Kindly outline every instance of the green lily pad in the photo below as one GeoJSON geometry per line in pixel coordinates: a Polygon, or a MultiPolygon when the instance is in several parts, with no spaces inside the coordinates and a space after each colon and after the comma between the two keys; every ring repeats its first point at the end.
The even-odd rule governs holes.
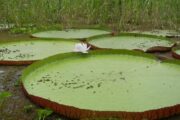
{"type": "Polygon", "coordinates": [[[48,107],[61,114],[71,118],[75,118],[108,117],[118,117],[130,119],[133,115],[133,119],[138,118],[156,119],[174,114],[179,112],[180,96],[179,92],[180,84],[180,62],[174,61],[161,62],[154,57],[140,52],[121,50],[103,50],[99,51],[94,51],[87,54],[74,53],[60,54],[38,62],[30,66],[23,72],[22,83],[25,93],[35,102],[45,107],[48,107]],[[178,108],[174,111],[172,111],[176,105],[178,108]],[[167,114],[165,115],[160,113],[162,112],[167,114]],[[168,107],[168,110],[164,109],[168,107]]]}
{"type": "Polygon", "coordinates": [[[179,49],[175,51],[177,52],[176,53],[180,55],[180,49],[179,49]]]}
{"type": "Polygon", "coordinates": [[[78,42],[74,41],[63,41],[57,40],[59,41],[53,40],[26,40],[28,41],[23,40],[21,41],[15,41],[1,42],[0,45],[0,63],[4,63],[9,62],[9,63],[13,62],[26,61],[33,61],[40,60],[53,55],[60,53],[72,52],[74,48],[74,45],[78,42]]]}
{"type": "Polygon", "coordinates": [[[173,56],[174,57],[178,59],[180,59],[180,46],[173,48],[172,52],[173,56]]]}
{"type": "Polygon", "coordinates": [[[32,37],[42,38],[46,38],[59,39],[57,38],[66,39],[84,39],[96,36],[110,34],[112,33],[107,31],[102,30],[92,29],[66,29],[68,30],[56,31],[48,31],[36,33],[32,34],[32,37]]]}
{"type": "Polygon", "coordinates": [[[174,44],[175,43],[171,41],[166,39],[152,36],[145,36],[137,34],[121,34],[123,35],[116,36],[104,37],[91,39],[88,41],[90,44],[95,46],[99,48],[103,48],[118,49],[129,49],[127,50],[137,49],[145,51],[163,51],[165,47],[166,48],[168,48],[164,50],[166,50],[170,49],[174,44]],[[153,49],[154,48],[156,49],[153,49]]]}
{"type": "Polygon", "coordinates": [[[135,33],[142,34],[153,35],[165,37],[171,37],[169,38],[176,37],[180,37],[180,33],[174,30],[154,30],[150,31],[134,31],[124,32],[127,33],[135,33]]]}

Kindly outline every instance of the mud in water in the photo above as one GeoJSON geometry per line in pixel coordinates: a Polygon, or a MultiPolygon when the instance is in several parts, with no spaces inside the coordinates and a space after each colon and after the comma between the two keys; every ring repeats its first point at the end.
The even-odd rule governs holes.
{"type": "Polygon", "coordinates": [[[26,40],[33,39],[27,34],[13,34],[7,31],[0,31],[0,41],[13,40],[26,40]]]}
{"type": "MultiPolygon", "coordinates": [[[[40,108],[40,107],[30,102],[28,98],[26,98],[22,91],[19,83],[19,79],[22,73],[22,71],[28,66],[4,66],[0,65],[0,71],[4,71],[2,72],[0,72],[0,92],[4,91],[8,91],[13,94],[12,95],[12,96],[6,99],[0,107],[0,120],[38,120],[37,118],[37,114],[36,110],[40,108]],[[29,106],[34,106],[30,109],[25,109],[29,106]]],[[[20,35],[22,34],[15,35],[5,32],[0,32],[0,41],[5,40],[25,39],[32,39],[27,35],[20,35]]],[[[59,115],[54,113],[45,120],[69,120],[59,115]]],[[[161,56],[161,58],[167,58],[174,59],[171,57],[171,53],[163,53],[165,54],[160,53],[156,53],[157,56],[161,56]]],[[[180,115],[179,115],[168,118],[161,120],[180,120],[180,115]]]]}

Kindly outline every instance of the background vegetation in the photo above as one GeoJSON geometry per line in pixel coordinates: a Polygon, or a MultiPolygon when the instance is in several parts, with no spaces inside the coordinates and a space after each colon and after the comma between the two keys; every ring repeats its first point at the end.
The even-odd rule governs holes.
{"type": "Polygon", "coordinates": [[[53,26],[70,27],[77,26],[95,25],[107,27],[118,30],[141,29],[179,29],[180,25],[180,0],[0,0],[0,24],[15,24],[16,27],[29,26],[35,26],[37,27],[53,25],[53,26]]]}

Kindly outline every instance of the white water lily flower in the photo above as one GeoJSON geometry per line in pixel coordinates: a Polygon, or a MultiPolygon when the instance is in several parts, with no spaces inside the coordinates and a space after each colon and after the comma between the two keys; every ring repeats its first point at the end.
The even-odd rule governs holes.
{"type": "Polygon", "coordinates": [[[88,53],[88,49],[89,50],[91,46],[88,47],[86,43],[77,43],[79,44],[75,44],[74,52],[77,52],[88,53]]]}

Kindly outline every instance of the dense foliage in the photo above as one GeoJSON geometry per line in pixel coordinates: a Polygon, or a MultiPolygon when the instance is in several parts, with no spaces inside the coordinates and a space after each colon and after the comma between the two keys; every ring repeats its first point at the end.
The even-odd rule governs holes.
{"type": "Polygon", "coordinates": [[[90,25],[94,24],[102,26],[108,26],[115,29],[122,29],[145,28],[158,28],[162,29],[167,28],[178,29],[180,25],[180,0],[0,0],[0,23],[4,24],[5,23],[13,23],[17,26],[33,25],[40,26],[45,25],[60,24],[64,26],[69,27],[75,26],[80,24],[83,25],[90,25]]]}

